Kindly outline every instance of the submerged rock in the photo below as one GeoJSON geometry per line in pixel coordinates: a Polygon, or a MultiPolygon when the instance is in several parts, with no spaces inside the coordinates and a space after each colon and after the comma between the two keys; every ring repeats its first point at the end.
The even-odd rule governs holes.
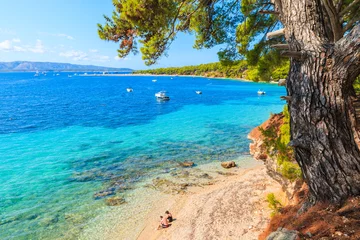
{"type": "Polygon", "coordinates": [[[201,178],[212,179],[212,178],[209,174],[205,173],[198,176],[199,177],[201,178]]]}
{"type": "Polygon", "coordinates": [[[126,202],[124,198],[123,197],[115,196],[116,197],[112,197],[105,199],[105,204],[109,206],[117,206],[125,203],[126,202]]]}
{"type": "Polygon", "coordinates": [[[223,168],[229,168],[236,167],[236,165],[234,161],[230,161],[226,162],[222,162],[221,165],[223,168]]]}
{"type": "Polygon", "coordinates": [[[227,176],[238,175],[235,173],[227,172],[217,171],[215,172],[219,174],[219,175],[223,175],[227,176]]]}
{"type": "Polygon", "coordinates": [[[41,225],[39,226],[44,226],[46,227],[56,223],[59,221],[59,217],[57,216],[53,217],[46,217],[40,220],[39,224],[41,225]]]}
{"type": "Polygon", "coordinates": [[[158,191],[160,191],[169,194],[185,194],[188,187],[197,185],[199,184],[185,182],[179,183],[171,181],[167,179],[155,178],[157,179],[153,179],[152,184],[148,184],[144,186],[158,191]]]}
{"type": "Polygon", "coordinates": [[[84,221],[84,219],[85,219],[83,215],[75,213],[65,213],[64,217],[66,221],[70,222],[74,224],[78,224],[84,221]]]}
{"type": "Polygon", "coordinates": [[[106,196],[115,195],[115,189],[113,188],[111,188],[106,190],[100,191],[98,192],[93,195],[94,199],[96,200],[106,197],[106,196]]]}
{"type": "Polygon", "coordinates": [[[183,167],[190,167],[194,166],[194,162],[188,161],[183,161],[185,162],[180,162],[179,165],[183,167]]]}

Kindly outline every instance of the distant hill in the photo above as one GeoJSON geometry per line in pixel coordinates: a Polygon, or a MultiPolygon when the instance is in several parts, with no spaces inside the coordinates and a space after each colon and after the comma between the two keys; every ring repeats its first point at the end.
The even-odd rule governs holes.
{"type": "Polygon", "coordinates": [[[81,65],[65,63],[45,62],[40,62],[20,61],[16,61],[14,62],[0,62],[0,71],[37,71],[104,71],[127,72],[131,72],[134,70],[127,68],[116,68],[99,66],[87,65],[81,65]]]}

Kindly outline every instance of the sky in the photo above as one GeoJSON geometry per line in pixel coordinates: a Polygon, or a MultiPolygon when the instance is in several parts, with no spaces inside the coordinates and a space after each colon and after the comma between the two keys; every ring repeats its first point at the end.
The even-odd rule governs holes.
{"type": "MultiPolygon", "coordinates": [[[[104,23],[103,14],[111,16],[113,6],[111,0],[57,0],[2,0],[0,11],[0,62],[21,61],[38,61],[61,62],[80,64],[87,64],[114,67],[123,67],[135,69],[149,69],[144,63],[140,54],[130,55],[124,59],[118,59],[117,54],[118,44],[101,40],[97,33],[97,23],[104,23]]],[[[194,36],[190,35],[180,34],[172,44],[168,52],[168,57],[162,57],[159,62],[149,68],[193,65],[218,61],[217,54],[219,47],[211,49],[196,50],[192,48],[194,41],[194,36]]]]}

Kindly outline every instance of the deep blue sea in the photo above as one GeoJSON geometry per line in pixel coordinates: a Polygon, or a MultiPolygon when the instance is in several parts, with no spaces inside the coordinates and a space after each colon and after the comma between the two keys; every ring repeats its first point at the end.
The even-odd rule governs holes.
{"type": "Polygon", "coordinates": [[[285,94],[285,88],[272,84],[210,79],[197,77],[121,76],[82,76],[71,73],[59,73],[59,76],[51,72],[35,77],[33,73],[0,73],[0,239],[54,239],[67,238],[65,232],[75,229],[81,229],[105,207],[104,201],[94,199],[94,193],[101,191],[117,191],[130,188],[135,184],[155,175],[160,171],[176,166],[176,161],[193,160],[198,164],[233,159],[239,156],[248,155],[249,142],[246,137],[252,129],[267,119],[271,113],[281,112],[284,104],[278,97],[285,94]],[[167,91],[171,101],[161,102],[156,100],[154,94],[162,89],[167,91]],[[266,95],[262,96],[257,95],[258,88],[266,91],[266,95]],[[126,92],[127,87],[134,88],[133,92],[126,92]],[[203,95],[196,94],[195,90],[201,90],[203,95]]]}

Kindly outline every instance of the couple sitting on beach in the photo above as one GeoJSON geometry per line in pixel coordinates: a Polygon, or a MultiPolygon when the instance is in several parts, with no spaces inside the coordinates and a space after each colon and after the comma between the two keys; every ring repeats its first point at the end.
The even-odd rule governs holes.
{"type": "Polygon", "coordinates": [[[157,229],[166,228],[170,226],[169,222],[172,222],[173,220],[172,214],[168,211],[166,211],[165,213],[166,215],[164,216],[166,217],[160,216],[161,221],[160,219],[160,223],[157,229]]]}

